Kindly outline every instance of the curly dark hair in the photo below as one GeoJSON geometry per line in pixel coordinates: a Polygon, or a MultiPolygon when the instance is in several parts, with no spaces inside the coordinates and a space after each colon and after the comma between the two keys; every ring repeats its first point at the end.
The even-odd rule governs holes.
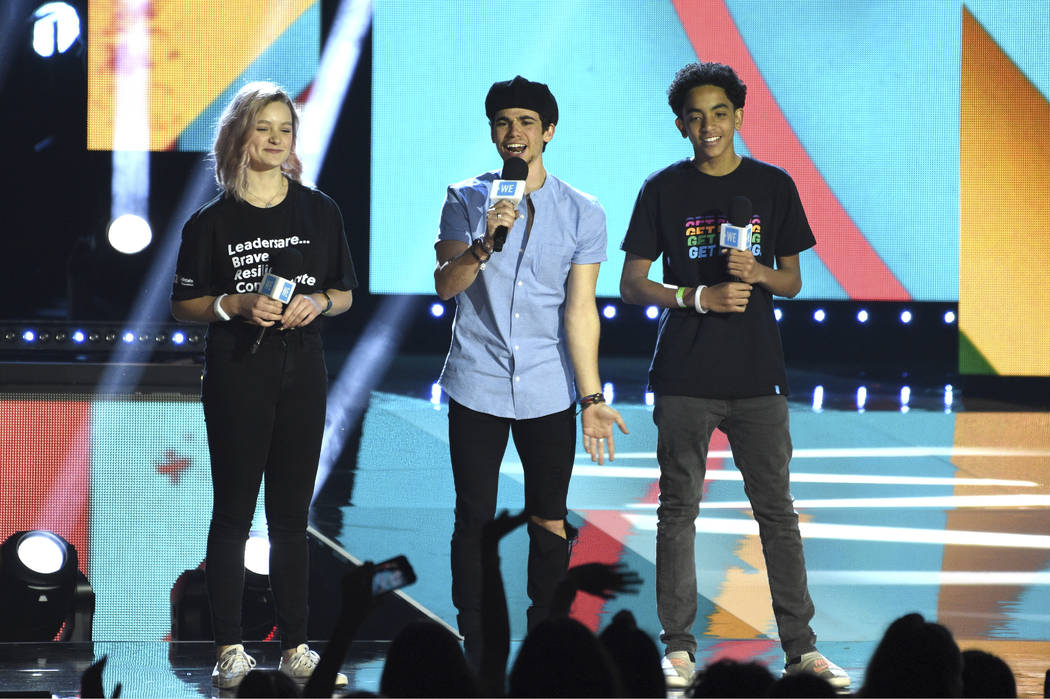
{"type": "Polygon", "coordinates": [[[724,90],[735,110],[744,107],[747,88],[732,68],[727,65],[715,62],[701,62],[686,65],[676,73],[668,89],[668,103],[676,116],[680,116],[687,95],[693,88],[704,85],[713,85],[724,90]]]}

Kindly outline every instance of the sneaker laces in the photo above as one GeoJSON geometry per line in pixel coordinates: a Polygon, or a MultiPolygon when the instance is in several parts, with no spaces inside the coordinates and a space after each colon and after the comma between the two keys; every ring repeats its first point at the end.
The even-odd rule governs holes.
{"type": "Polygon", "coordinates": [[[221,672],[228,675],[241,674],[245,674],[256,666],[256,660],[245,653],[242,648],[234,648],[224,653],[220,659],[219,664],[219,668],[221,672]]]}
{"type": "Polygon", "coordinates": [[[290,669],[297,674],[301,674],[305,672],[312,672],[316,667],[319,662],[320,658],[318,653],[312,650],[307,649],[307,651],[297,650],[287,664],[290,669]]]}

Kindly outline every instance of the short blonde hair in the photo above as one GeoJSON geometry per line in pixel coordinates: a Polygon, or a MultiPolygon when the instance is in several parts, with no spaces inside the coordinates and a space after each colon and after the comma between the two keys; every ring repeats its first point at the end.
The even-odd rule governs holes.
{"type": "Polygon", "coordinates": [[[295,104],[286,92],[276,84],[264,81],[255,81],[243,86],[224,110],[220,118],[212,155],[215,161],[215,177],[220,188],[238,200],[243,200],[246,189],[246,172],[248,165],[248,155],[245,147],[261,110],[271,102],[283,102],[289,109],[292,116],[292,141],[288,157],[282,166],[282,172],[292,180],[301,181],[302,164],[295,151],[300,120],[295,104]]]}

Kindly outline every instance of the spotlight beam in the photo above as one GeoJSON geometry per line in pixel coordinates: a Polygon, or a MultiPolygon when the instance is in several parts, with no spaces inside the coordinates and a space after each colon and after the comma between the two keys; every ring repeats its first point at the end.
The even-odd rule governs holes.
{"type": "MultiPolygon", "coordinates": [[[[137,327],[147,323],[164,322],[169,319],[168,303],[171,291],[171,282],[181,240],[182,224],[201,204],[214,193],[214,183],[210,166],[203,155],[190,175],[189,181],[165,234],[161,239],[149,273],[137,296],[138,300],[132,310],[129,320],[130,327],[137,327]]],[[[153,348],[152,343],[147,350],[136,349],[134,345],[118,344],[108,359],[106,368],[96,389],[96,394],[103,395],[133,390],[152,354],[153,348]],[[133,356],[136,363],[130,363],[133,356]]]]}
{"type": "Polygon", "coordinates": [[[342,0],[324,47],[308,102],[305,106],[297,149],[304,164],[303,178],[315,182],[320,172],[339,113],[360,57],[362,41],[371,23],[372,11],[372,0],[342,0]]]}
{"type": "Polygon", "coordinates": [[[373,315],[329,391],[326,422],[313,498],[317,497],[341,452],[346,441],[355,426],[360,422],[368,404],[372,390],[377,386],[398,348],[408,326],[406,319],[420,302],[418,297],[399,295],[386,297],[373,315]]]}
{"type": "Polygon", "coordinates": [[[28,18],[32,13],[36,0],[8,0],[0,4],[0,90],[2,90],[12,58],[18,47],[20,42],[25,41],[31,24],[28,18]]]}

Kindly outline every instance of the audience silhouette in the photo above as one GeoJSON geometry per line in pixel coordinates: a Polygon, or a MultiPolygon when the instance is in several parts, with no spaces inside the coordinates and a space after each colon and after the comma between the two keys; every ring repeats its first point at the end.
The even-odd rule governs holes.
{"type": "Polygon", "coordinates": [[[284,697],[301,697],[299,685],[292,679],[282,672],[275,670],[266,670],[257,668],[248,672],[237,687],[235,697],[275,698],[284,697]]]}
{"type": "MultiPolygon", "coordinates": [[[[503,510],[483,531],[483,627],[480,677],[469,665],[456,636],[441,624],[430,620],[414,622],[403,628],[388,649],[379,686],[381,697],[497,696],[526,697],[667,697],[659,652],[651,636],[639,628],[631,611],[620,610],[598,636],[568,614],[577,593],[581,590],[604,599],[635,592],[642,579],[621,564],[590,563],[571,567],[558,587],[548,616],[526,636],[507,676],[510,643],[509,620],[499,557],[499,541],[528,520],[524,512],[512,516],[503,510]]],[[[949,629],[912,612],[891,622],[870,658],[858,697],[1017,697],[1014,673],[1003,659],[979,648],[961,652],[949,629]]],[[[332,697],[337,673],[345,659],[358,629],[375,605],[372,590],[373,564],[368,562],[344,574],[338,621],[313,674],[299,694],[299,685],[279,671],[256,669],[247,673],[235,696],[268,697],[332,697]]],[[[721,659],[699,670],[685,694],[692,697],[835,697],[834,687],[816,675],[794,675],[777,678],[762,663],[721,659]]],[[[108,659],[103,655],[82,673],[80,697],[104,697],[101,675],[108,659]]],[[[343,696],[376,696],[350,686],[343,696]]],[[[115,684],[113,697],[120,697],[121,685],[115,684]]]]}
{"type": "Polygon", "coordinates": [[[692,683],[685,692],[691,697],[764,697],[776,679],[766,666],[754,661],[742,662],[726,658],[710,664],[697,672],[692,683]]]}
{"type": "Polygon", "coordinates": [[[449,630],[437,623],[429,620],[414,622],[408,625],[398,634],[388,650],[380,682],[380,695],[387,697],[476,697],[480,695],[477,681],[467,662],[458,640],[449,630]]]}
{"type": "Polygon", "coordinates": [[[997,655],[978,649],[969,649],[962,652],[963,668],[962,673],[963,697],[981,697],[992,698],[1017,697],[1016,681],[1012,671],[1008,664],[997,655]]]}
{"type": "Polygon", "coordinates": [[[825,679],[815,674],[809,673],[797,673],[799,674],[784,675],[774,681],[768,690],[766,696],[771,697],[828,698],[838,696],[836,689],[825,679]]]}
{"type": "Polygon", "coordinates": [[[917,612],[900,617],[890,624],[868,663],[864,683],[857,695],[863,697],[961,697],[963,692],[962,671],[962,655],[950,631],[943,625],[927,621],[917,612]]]}
{"type": "Polygon", "coordinates": [[[611,622],[599,635],[599,639],[605,647],[619,671],[625,697],[665,697],[667,693],[664,675],[661,666],[661,655],[652,637],[637,627],[636,620],[629,610],[621,610],[614,615],[611,622]]]}

